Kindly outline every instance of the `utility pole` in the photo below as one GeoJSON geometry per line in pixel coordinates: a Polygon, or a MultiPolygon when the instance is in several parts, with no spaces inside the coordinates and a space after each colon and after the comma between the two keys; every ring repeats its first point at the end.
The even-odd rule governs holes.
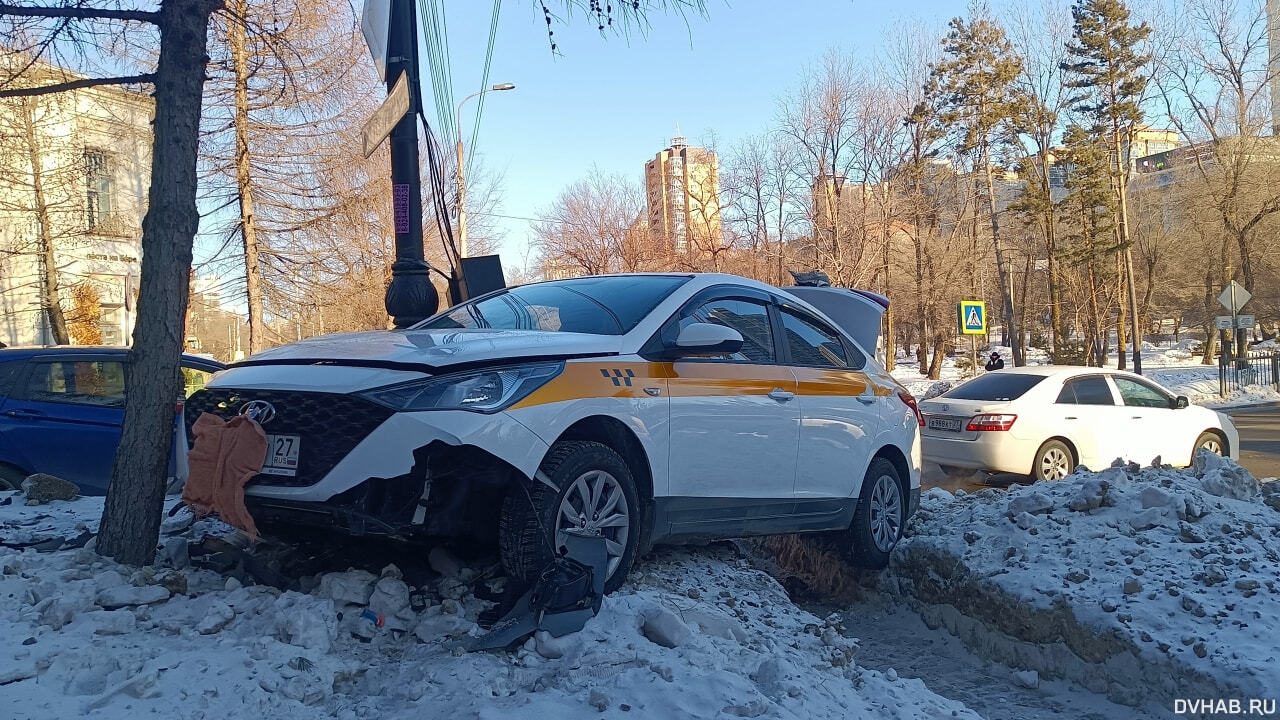
{"type": "Polygon", "coordinates": [[[417,129],[417,117],[421,110],[420,84],[418,78],[418,59],[417,24],[413,0],[391,0],[385,76],[389,95],[401,72],[407,73],[411,92],[410,110],[396,124],[390,135],[391,168],[394,214],[396,259],[392,266],[392,278],[384,297],[385,307],[397,328],[406,327],[434,314],[439,306],[438,294],[429,277],[430,267],[425,260],[422,233],[422,210],[417,129]]]}
{"type": "MultiPolygon", "coordinates": [[[[467,229],[465,207],[464,145],[462,138],[462,125],[461,120],[462,108],[468,100],[484,94],[486,90],[481,90],[466,97],[459,103],[456,114],[456,126],[458,134],[456,145],[457,179],[456,195],[458,251],[460,258],[468,257],[467,229]]],[[[500,83],[492,86],[488,91],[507,91],[515,89],[515,85],[511,83],[500,83]]]]}

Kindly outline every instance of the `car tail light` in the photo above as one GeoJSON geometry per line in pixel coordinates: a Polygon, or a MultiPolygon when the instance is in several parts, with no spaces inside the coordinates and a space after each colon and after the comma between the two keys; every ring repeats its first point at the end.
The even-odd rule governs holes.
{"type": "Polygon", "coordinates": [[[920,410],[916,398],[911,394],[904,390],[899,390],[896,395],[912,410],[916,417],[920,427],[924,427],[926,423],[920,410]]]}
{"type": "Polygon", "coordinates": [[[185,402],[182,398],[176,401],[175,408],[177,416],[182,416],[184,411],[185,402]]]}
{"type": "Polygon", "coordinates": [[[980,414],[973,417],[968,423],[966,427],[966,431],[1006,431],[1010,429],[1018,416],[1011,414],[980,414]]]}

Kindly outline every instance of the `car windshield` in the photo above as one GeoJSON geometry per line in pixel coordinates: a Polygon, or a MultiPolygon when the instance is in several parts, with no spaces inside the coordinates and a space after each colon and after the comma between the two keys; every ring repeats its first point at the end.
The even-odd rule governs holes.
{"type": "Polygon", "coordinates": [[[663,300],[690,278],[677,276],[608,276],[570,279],[522,286],[459,305],[420,323],[415,329],[443,329],[480,328],[553,331],[607,335],[621,335],[630,331],[663,300]]]}
{"type": "Polygon", "coordinates": [[[942,397],[960,400],[1011,401],[1020,397],[1033,387],[1045,379],[1045,376],[1027,374],[992,372],[973,379],[943,394],[942,397]]]}

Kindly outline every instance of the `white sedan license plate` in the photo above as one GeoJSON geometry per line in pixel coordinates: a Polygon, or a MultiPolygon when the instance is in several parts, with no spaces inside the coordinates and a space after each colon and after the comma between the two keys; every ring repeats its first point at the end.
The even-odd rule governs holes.
{"type": "Polygon", "coordinates": [[[927,427],[930,429],[954,432],[960,432],[963,426],[961,420],[953,418],[935,417],[930,417],[927,421],[927,427]]]}
{"type": "Polygon", "coordinates": [[[272,435],[267,435],[268,446],[261,473],[270,475],[295,476],[297,471],[300,446],[300,437],[296,435],[272,435]]]}

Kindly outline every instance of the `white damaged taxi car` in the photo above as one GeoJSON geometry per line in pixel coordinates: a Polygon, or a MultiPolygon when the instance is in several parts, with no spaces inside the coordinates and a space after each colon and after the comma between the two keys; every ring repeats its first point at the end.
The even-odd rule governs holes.
{"type": "Polygon", "coordinates": [[[609,589],[619,586],[637,555],[655,543],[816,531],[836,532],[850,559],[868,566],[883,565],[919,499],[921,417],[913,399],[844,329],[795,295],[745,278],[719,274],[599,276],[537,283],[490,293],[442,312],[409,329],[322,336],[265,351],[219,374],[186,402],[188,426],[203,412],[254,417],[268,435],[269,447],[261,473],[246,487],[246,504],[259,526],[313,524],[346,533],[471,538],[497,546],[508,573],[528,581],[549,563],[565,529],[575,527],[604,536],[609,554],[609,589]]]}

